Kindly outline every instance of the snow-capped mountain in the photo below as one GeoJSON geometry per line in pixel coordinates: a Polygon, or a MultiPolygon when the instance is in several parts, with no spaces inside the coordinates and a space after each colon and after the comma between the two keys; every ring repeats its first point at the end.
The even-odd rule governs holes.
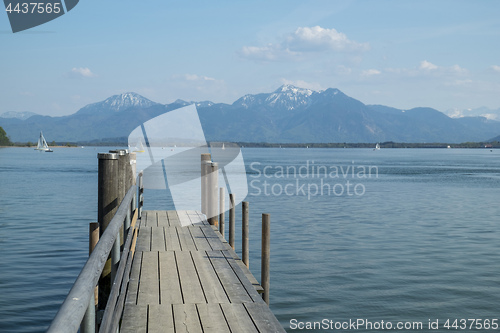
{"type": "Polygon", "coordinates": [[[493,110],[486,107],[481,107],[473,109],[462,109],[456,108],[447,110],[446,113],[449,117],[453,118],[472,117],[483,117],[490,120],[500,120],[500,109],[493,110]]]}
{"type": "Polygon", "coordinates": [[[135,93],[127,93],[113,96],[103,101],[85,106],[75,114],[62,117],[32,116],[25,120],[0,118],[0,124],[9,135],[13,141],[24,142],[36,140],[41,128],[51,140],[70,142],[126,138],[133,129],[148,120],[165,113],[183,106],[195,103],[207,141],[299,143],[304,142],[381,142],[385,141],[408,142],[449,142],[482,141],[497,136],[500,132],[500,122],[478,117],[464,117],[453,119],[438,111],[430,108],[416,108],[408,110],[401,110],[379,105],[366,105],[334,88],[318,91],[296,87],[291,85],[284,85],[272,92],[243,96],[232,104],[206,102],[188,102],[181,99],[166,105],[153,102],[135,93]]]}
{"type": "Polygon", "coordinates": [[[308,89],[295,87],[296,86],[284,84],[272,93],[264,93],[253,95],[249,94],[244,96],[233,103],[233,106],[242,107],[246,109],[259,106],[268,106],[281,109],[292,110],[297,108],[306,106],[311,104],[314,95],[318,94],[318,92],[308,89]]]}
{"type": "Polygon", "coordinates": [[[87,113],[96,111],[107,112],[120,112],[127,109],[134,107],[135,108],[147,108],[158,104],[136,93],[129,92],[121,94],[112,96],[103,101],[87,105],[78,111],[79,114],[83,113],[87,113]]]}
{"type": "Polygon", "coordinates": [[[194,104],[199,108],[209,107],[216,104],[210,101],[203,101],[199,102],[193,101],[188,101],[190,102],[181,99],[177,99],[177,100],[170,104],[165,105],[168,106],[175,106],[173,105],[180,107],[189,105],[194,104]]]}
{"type": "Polygon", "coordinates": [[[0,118],[12,119],[13,118],[23,120],[25,120],[31,117],[32,116],[38,115],[38,114],[31,112],[27,111],[21,112],[12,111],[8,111],[1,114],[0,113],[0,118]]]}

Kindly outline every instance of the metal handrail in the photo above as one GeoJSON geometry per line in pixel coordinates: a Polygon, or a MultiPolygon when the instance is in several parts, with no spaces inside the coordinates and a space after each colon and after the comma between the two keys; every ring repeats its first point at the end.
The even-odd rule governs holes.
{"type": "Polygon", "coordinates": [[[132,185],[121,203],[115,215],[110,222],[93,251],[78,277],[69,293],[52,322],[47,331],[49,333],[58,333],[77,332],[87,309],[90,301],[94,294],[94,289],[98,282],[104,267],[120,229],[130,210],[130,205],[137,191],[137,185],[132,185]]]}

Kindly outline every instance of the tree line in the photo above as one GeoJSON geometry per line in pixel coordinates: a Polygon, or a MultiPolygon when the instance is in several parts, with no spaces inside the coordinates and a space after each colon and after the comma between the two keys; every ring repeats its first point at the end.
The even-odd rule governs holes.
{"type": "Polygon", "coordinates": [[[0,129],[0,146],[11,146],[12,144],[9,137],[8,137],[6,132],[5,131],[1,126],[0,129]]]}

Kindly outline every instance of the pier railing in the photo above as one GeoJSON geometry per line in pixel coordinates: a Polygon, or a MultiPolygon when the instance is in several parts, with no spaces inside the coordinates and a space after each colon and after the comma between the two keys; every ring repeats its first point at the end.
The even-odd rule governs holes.
{"type": "Polygon", "coordinates": [[[77,332],[79,328],[82,333],[97,332],[98,323],[100,323],[99,332],[116,332],[123,309],[125,291],[128,281],[137,235],[135,224],[141,213],[143,204],[142,171],[139,175],[138,180],[139,186],[135,186],[135,154],[129,154],[125,149],[99,155],[98,223],[90,223],[89,248],[90,256],[47,331],[51,333],[60,332],[77,332]]]}
{"type": "MultiPolygon", "coordinates": [[[[85,316],[85,318],[82,328],[82,332],[95,332],[95,316],[94,291],[98,283],[107,260],[117,240],[119,241],[120,229],[126,224],[126,220],[130,217],[130,213],[132,205],[138,187],[133,184],[118,209],[115,215],[107,227],[78,277],[76,281],[51,324],[47,332],[53,333],[60,332],[77,332],[85,316]]],[[[113,321],[107,317],[115,318],[120,316],[115,312],[119,311],[116,300],[118,293],[118,287],[121,283],[126,268],[130,269],[130,264],[132,256],[129,252],[129,248],[135,233],[129,232],[126,241],[109,300],[108,301],[102,323],[106,322],[108,327],[113,325],[113,321]]],[[[138,211],[134,210],[134,216],[131,226],[135,223],[138,211]]],[[[115,253],[111,261],[119,260],[115,253]]]]}

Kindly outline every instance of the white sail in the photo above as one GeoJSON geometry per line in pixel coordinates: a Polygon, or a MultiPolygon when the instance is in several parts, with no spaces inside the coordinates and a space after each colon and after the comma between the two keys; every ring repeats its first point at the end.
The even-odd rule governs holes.
{"type": "MultiPolygon", "coordinates": [[[[140,153],[145,152],[145,150],[141,140],[139,140],[135,147],[136,148],[132,151],[134,152],[138,152],[140,153]]],[[[129,146],[130,148],[130,145],[129,146]]]]}
{"type": "Polygon", "coordinates": [[[52,152],[52,151],[49,147],[47,143],[45,138],[44,137],[42,132],[40,132],[40,134],[37,145],[37,148],[34,149],[36,150],[48,152],[52,152]]]}

